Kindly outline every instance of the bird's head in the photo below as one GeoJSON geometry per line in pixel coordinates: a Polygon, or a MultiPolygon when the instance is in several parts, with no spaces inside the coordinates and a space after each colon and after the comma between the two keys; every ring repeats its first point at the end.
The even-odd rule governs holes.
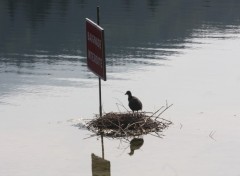
{"type": "Polygon", "coordinates": [[[131,96],[131,92],[129,91],[128,91],[124,94],[127,95],[131,96]]]}

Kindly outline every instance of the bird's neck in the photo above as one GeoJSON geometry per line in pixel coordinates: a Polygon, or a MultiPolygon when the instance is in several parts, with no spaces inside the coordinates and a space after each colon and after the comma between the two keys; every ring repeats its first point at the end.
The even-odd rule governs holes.
{"type": "Polygon", "coordinates": [[[132,99],[132,95],[130,94],[128,94],[128,100],[132,99]]]}

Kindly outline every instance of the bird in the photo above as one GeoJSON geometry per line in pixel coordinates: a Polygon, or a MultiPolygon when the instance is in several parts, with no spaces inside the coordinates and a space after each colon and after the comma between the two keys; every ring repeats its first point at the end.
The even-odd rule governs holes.
{"type": "Polygon", "coordinates": [[[142,110],[142,103],[137,97],[133,96],[132,95],[131,91],[128,91],[124,94],[127,95],[128,95],[129,107],[133,112],[134,114],[134,110],[135,111],[139,112],[137,111],[142,110]]]}

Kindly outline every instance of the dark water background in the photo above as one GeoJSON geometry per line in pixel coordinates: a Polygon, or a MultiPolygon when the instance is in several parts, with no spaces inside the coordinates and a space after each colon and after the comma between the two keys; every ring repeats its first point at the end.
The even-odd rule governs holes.
{"type": "MultiPolygon", "coordinates": [[[[136,1],[93,1],[63,0],[59,1],[51,0],[16,1],[8,0],[2,0],[0,3],[0,58],[1,80],[8,79],[5,88],[1,82],[1,91],[8,91],[20,81],[19,79],[12,83],[8,78],[14,79],[20,75],[31,75],[35,79],[34,75],[41,76],[42,79],[36,78],[33,84],[39,84],[68,85],[68,83],[57,81],[55,78],[91,78],[93,74],[88,74],[86,67],[85,24],[85,18],[87,17],[96,21],[96,6],[100,4],[100,20],[101,25],[105,30],[106,39],[107,70],[109,79],[115,79],[110,73],[119,73],[136,69],[140,66],[147,65],[158,65],[155,60],[167,60],[169,55],[180,54],[179,49],[191,47],[192,39],[208,37],[217,38],[224,38],[222,34],[227,33],[235,33],[239,27],[240,6],[240,2],[233,0],[197,0],[193,1],[187,0],[173,1],[162,0],[136,1]]],[[[70,84],[85,86],[85,83],[69,83],[70,84]]]]}

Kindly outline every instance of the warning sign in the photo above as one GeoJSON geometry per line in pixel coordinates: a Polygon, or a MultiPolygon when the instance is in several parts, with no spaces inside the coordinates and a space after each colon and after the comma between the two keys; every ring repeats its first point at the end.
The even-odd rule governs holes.
{"type": "Polygon", "coordinates": [[[104,29],[92,21],[90,19],[86,18],[86,30],[87,50],[87,65],[90,70],[98,76],[105,81],[106,81],[106,71],[105,54],[104,35],[104,29]]]}

